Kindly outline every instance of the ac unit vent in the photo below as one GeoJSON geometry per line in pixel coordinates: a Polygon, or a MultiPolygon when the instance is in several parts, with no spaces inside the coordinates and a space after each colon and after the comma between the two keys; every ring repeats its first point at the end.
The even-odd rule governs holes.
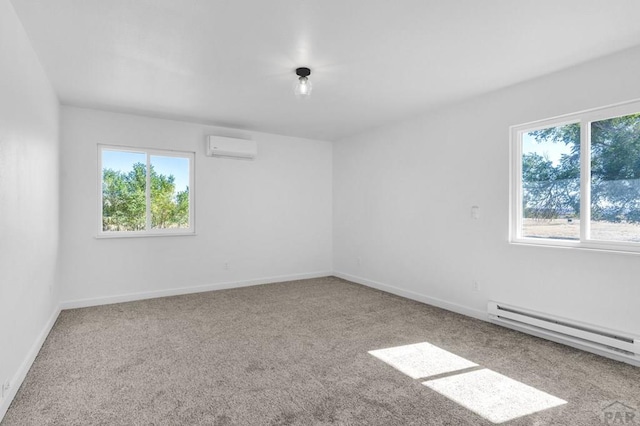
{"type": "Polygon", "coordinates": [[[255,141],[249,140],[226,137],[212,135],[207,138],[206,152],[207,156],[233,158],[254,159],[257,155],[257,145],[255,141]]]}

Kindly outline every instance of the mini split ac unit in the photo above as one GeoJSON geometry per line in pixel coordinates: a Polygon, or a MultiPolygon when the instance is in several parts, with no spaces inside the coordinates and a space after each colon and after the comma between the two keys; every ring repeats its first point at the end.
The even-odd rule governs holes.
{"type": "Polygon", "coordinates": [[[254,159],[257,154],[257,145],[255,141],[226,137],[212,135],[207,137],[206,154],[207,156],[220,157],[235,158],[254,159]]]}

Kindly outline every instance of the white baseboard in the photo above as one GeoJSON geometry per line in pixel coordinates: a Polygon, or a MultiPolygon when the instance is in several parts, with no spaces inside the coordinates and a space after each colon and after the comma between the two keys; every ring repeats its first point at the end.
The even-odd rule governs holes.
{"type": "Polygon", "coordinates": [[[93,298],[80,299],[61,302],[60,306],[61,310],[103,305],[155,298],[220,290],[281,282],[305,279],[325,277],[333,275],[333,271],[321,271],[318,272],[295,274],[269,277],[249,280],[225,282],[189,287],[176,288],[143,292],[130,293],[126,294],[93,298]]]}
{"type": "Polygon", "coordinates": [[[383,291],[424,303],[484,321],[488,321],[488,316],[487,312],[471,308],[461,305],[415,292],[364,278],[347,274],[342,272],[334,271],[334,276],[383,291]]]}
{"type": "Polygon", "coordinates": [[[632,358],[629,356],[620,355],[611,350],[602,349],[587,342],[582,342],[578,339],[573,339],[569,336],[565,336],[532,327],[525,324],[509,324],[501,321],[489,320],[494,324],[517,331],[568,346],[584,351],[588,352],[638,367],[640,367],[640,360],[632,358]]]}
{"type": "Polygon", "coordinates": [[[16,395],[18,390],[22,384],[28,373],[40,350],[57,319],[61,311],[60,307],[56,307],[40,333],[33,344],[27,355],[21,364],[18,370],[11,379],[11,386],[6,396],[0,403],[0,423],[16,395]]]}

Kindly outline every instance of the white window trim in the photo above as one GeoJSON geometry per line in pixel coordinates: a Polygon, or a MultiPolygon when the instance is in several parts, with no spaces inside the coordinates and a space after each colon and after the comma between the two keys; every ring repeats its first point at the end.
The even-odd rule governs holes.
{"type": "Polygon", "coordinates": [[[172,236],[185,236],[196,235],[195,230],[195,152],[137,147],[100,144],[97,145],[98,171],[97,179],[98,209],[98,231],[96,237],[100,239],[172,236]],[[143,231],[102,231],[102,224],[103,215],[102,184],[102,153],[104,149],[122,151],[136,153],[142,153],[146,155],[146,170],[150,171],[150,158],[152,155],[165,156],[170,156],[182,158],[188,158],[189,162],[189,228],[169,229],[152,229],[151,224],[150,193],[151,189],[150,180],[150,174],[147,172],[146,193],[146,225],[147,229],[143,231]]]}
{"type": "Polygon", "coordinates": [[[510,161],[509,208],[509,243],[516,244],[549,247],[555,247],[610,251],[625,253],[640,254],[640,243],[615,241],[594,240],[590,239],[589,226],[591,211],[590,188],[590,154],[591,150],[590,129],[590,122],[604,120],[620,116],[640,113],[640,99],[622,103],[513,126],[509,127],[510,161]],[[581,131],[580,186],[581,187],[580,240],[561,240],[546,238],[528,238],[522,236],[522,138],[523,134],[531,131],[560,126],[579,122],[581,131]]]}

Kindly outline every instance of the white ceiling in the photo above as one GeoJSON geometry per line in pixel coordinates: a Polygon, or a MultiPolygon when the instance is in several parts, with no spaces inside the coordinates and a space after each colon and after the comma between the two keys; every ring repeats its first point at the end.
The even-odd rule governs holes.
{"type": "Polygon", "coordinates": [[[640,0],[622,0],[284,0],[11,0],[62,103],[304,137],[334,140],[454,102],[558,70],[640,44],[640,0]],[[312,68],[313,95],[307,100],[298,99],[293,95],[294,69],[300,65],[312,68]]]}

